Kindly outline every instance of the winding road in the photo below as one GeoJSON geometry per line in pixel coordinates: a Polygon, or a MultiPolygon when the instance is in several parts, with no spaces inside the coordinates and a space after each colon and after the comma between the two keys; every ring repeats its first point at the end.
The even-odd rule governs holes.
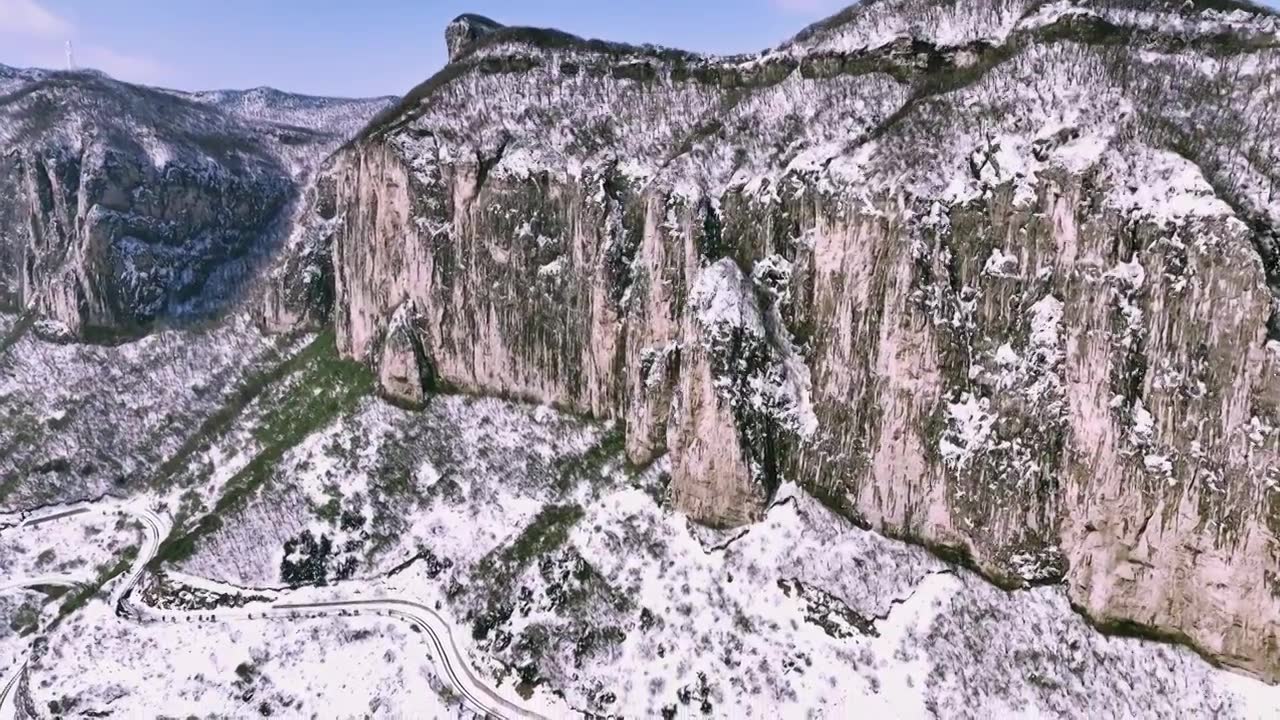
{"type": "Polygon", "coordinates": [[[376,600],[344,601],[304,604],[276,604],[273,609],[303,614],[373,611],[404,620],[426,633],[448,681],[474,710],[496,718],[535,718],[540,716],[523,709],[499,695],[474,675],[454,642],[451,629],[446,620],[433,610],[419,603],[400,600],[380,599],[376,600]]]}
{"type": "MultiPolygon", "coordinates": [[[[544,717],[514,703],[476,676],[454,638],[453,627],[435,610],[415,601],[395,598],[339,600],[306,603],[288,602],[286,598],[242,608],[196,612],[161,610],[136,601],[134,591],[142,580],[168,529],[166,520],[150,509],[135,504],[115,506],[102,510],[86,505],[34,518],[27,517],[20,522],[0,527],[0,533],[9,533],[88,512],[111,511],[131,516],[140,521],[144,532],[143,543],[127,574],[112,592],[110,599],[119,616],[142,622],[157,621],[187,621],[204,618],[223,620],[275,619],[284,620],[357,614],[377,614],[405,621],[425,634],[445,680],[452,686],[469,708],[485,717],[506,720],[544,717]]],[[[0,686],[0,720],[14,717],[16,694],[28,666],[25,660],[0,686]]],[[[0,585],[0,592],[43,586],[71,587],[83,583],[83,579],[60,575],[48,575],[8,581],[0,585]]]]}
{"type": "MultiPolygon", "coordinates": [[[[70,574],[42,575],[0,581],[0,594],[17,590],[56,587],[71,589],[83,584],[88,579],[70,574]]],[[[25,659],[16,669],[4,668],[6,673],[0,686],[0,720],[8,720],[16,715],[13,705],[18,687],[28,665],[25,659]]],[[[24,529],[37,527],[46,523],[91,512],[92,508],[85,506],[80,506],[47,515],[29,517],[24,513],[20,522],[0,524],[0,535],[16,532],[24,529]]]]}
{"type": "Polygon", "coordinates": [[[27,668],[27,663],[23,662],[21,666],[14,672],[0,689],[0,718],[7,720],[16,716],[15,709],[12,704],[15,693],[14,691],[25,673],[27,668]]]}
{"type": "MultiPolygon", "coordinates": [[[[6,581],[0,584],[0,593],[8,592],[21,589],[32,589],[46,587],[54,587],[73,588],[84,583],[83,580],[67,575],[46,575],[16,580],[6,581]]],[[[11,673],[0,688],[0,720],[8,720],[16,715],[12,705],[16,689],[27,668],[27,662],[23,661],[20,666],[11,673]]]]}

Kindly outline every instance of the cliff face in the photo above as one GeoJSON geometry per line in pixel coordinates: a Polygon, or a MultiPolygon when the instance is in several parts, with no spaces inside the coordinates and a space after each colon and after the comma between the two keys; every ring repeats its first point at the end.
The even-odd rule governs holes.
{"type": "Polygon", "coordinates": [[[271,229],[294,195],[296,182],[386,101],[332,101],[264,91],[191,95],[129,85],[92,72],[52,73],[0,69],[0,242],[0,305],[32,311],[44,319],[43,329],[71,337],[92,337],[97,331],[129,333],[144,329],[157,319],[201,313],[233,295],[271,248],[271,229]],[[324,118],[325,130],[306,126],[311,118],[324,118]]]}
{"type": "Polygon", "coordinates": [[[551,31],[453,28],[453,63],[331,159],[311,194],[263,313],[274,328],[333,319],[342,353],[377,365],[384,394],[416,405],[434,385],[545,402],[625,422],[628,456],[639,464],[670,453],[672,502],[701,522],[733,526],[758,519],[779,483],[794,480],[859,522],[970,561],[1002,584],[1066,582],[1076,605],[1104,626],[1187,641],[1219,660],[1276,681],[1280,673],[1280,343],[1275,340],[1280,96],[1275,17],[1164,4],[881,2],[856,6],[761,57],[722,59],[583,41],[551,31]]]}

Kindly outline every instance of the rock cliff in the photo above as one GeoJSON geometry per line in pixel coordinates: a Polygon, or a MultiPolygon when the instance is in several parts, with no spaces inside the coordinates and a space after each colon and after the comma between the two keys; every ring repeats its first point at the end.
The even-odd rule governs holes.
{"type": "Polygon", "coordinates": [[[69,337],[93,337],[143,331],[157,320],[204,313],[234,295],[273,246],[270,235],[295,196],[295,184],[387,102],[305,98],[267,90],[190,94],[133,86],[94,72],[57,73],[0,68],[0,307],[33,311],[43,319],[42,330],[69,337]]]}
{"type": "Polygon", "coordinates": [[[625,423],[628,457],[639,464],[669,453],[673,503],[704,524],[736,525],[760,518],[778,484],[793,480],[858,522],[972,564],[1004,586],[1065,582],[1077,607],[1105,628],[1184,641],[1226,664],[1280,680],[1280,345],[1277,318],[1280,218],[1280,20],[1256,8],[1215,3],[882,0],[854,6],[763,55],[726,58],[606,43],[464,17],[448,31],[452,62],[331,158],[311,191],[262,313],[272,328],[332,321],[342,354],[376,365],[384,394],[416,405],[434,385],[548,403],[625,423]]]}

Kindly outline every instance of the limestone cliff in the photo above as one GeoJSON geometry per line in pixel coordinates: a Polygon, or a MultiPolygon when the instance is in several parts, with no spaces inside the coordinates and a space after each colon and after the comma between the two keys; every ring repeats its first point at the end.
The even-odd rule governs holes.
{"type": "Polygon", "coordinates": [[[484,25],[483,34],[450,30],[453,62],[329,160],[270,292],[264,318],[274,327],[333,320],[342,353],[377,365],[385,394],[418,404],[431,384],[549,403],[625,422],[628,457],[639,464],[670,453],[672,501],[700,522],[733,526],[758,519],[780,482],[795,481],[862,523],[972,563],[1003,585],[1066,582],[1078,607],[1106,627],[1184,640],[1226,664],[1280,679],[1280,343],[1276,339],[1280,165],[1280,58],[1276,16],[1175,3],[885,0],[858,5],[759,56],[723,58],[581,40],[556,32],[484,25]]]}

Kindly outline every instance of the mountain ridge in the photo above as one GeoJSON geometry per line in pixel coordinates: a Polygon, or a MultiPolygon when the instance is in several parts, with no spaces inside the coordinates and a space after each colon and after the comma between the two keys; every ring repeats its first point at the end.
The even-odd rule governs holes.
{"type": "MultiPolygon", "coordinates": [[[[1280,673],[1280,173],[1280,16],[1237,2],[880,0],[851,7],[761,53],[724,56],[601,41],[464,14],[445,28],[451,63],[400,99],[334,100],[261,89],[191,93],[127,85],[99,73],[0,69],[0,215],[0,303],[29,311],[11,330],[67,340],[137,337],[173,318],[200,317],[250,300],[264,329],[286,333],[332,327],[339,355],[373,369],[379,394],[397,406],[420,409],[440,390],[513,398],[613,421],[630,464],[670,468],[664,498],[694,521],[722,529],[760,522],[782,488],[793,482],[857,525],[920,544],[1008,589],[1063,583],[1074,608],[1104,630],[1182,641],[1213,661],[1277,682],[1280,673]]],[[[73,465],[40,461],[38,446],[22,455],[46,485],[73,465]]]]}

